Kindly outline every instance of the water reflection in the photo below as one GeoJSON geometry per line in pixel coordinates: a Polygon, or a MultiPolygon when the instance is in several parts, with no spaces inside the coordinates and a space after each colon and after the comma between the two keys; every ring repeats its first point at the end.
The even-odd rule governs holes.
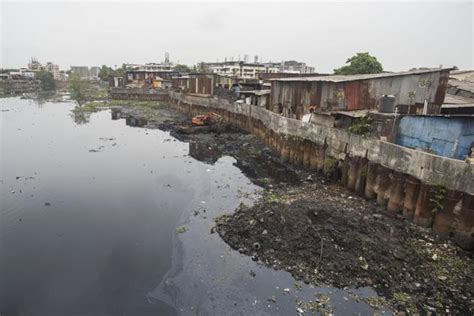
{"type": "Polygon", "coordinates": [[[91,112],[86,110],[79,105],[77,105],[71,111],[70,115],[73,119],[76,124],[81,125],[89,123],[91,114],[91,112]]]}
{"type": "MultiPolygon", "coordinates": [[[[232,212],[240,203],[251,204],[255,193],[261,192],[237,166],[250,159],[224,156],[204,141],[191,143],[169,142],[169,132],[131,128],[123,122],[109,119],[111,114],[104,111],[93,114],[95,118],[86,126],[76,126],[68,116],[77,106],[67,102],[59,106],[47,103],[39,110],[25,99],[0,100],[0,109],[16,109],[1,113],[4,135],[2,139],[2,170],[0,186],[0,315],[197,315],[295,315],[297,299],[314,299],[315,290],[329,292],[337,314],[373,314],[373,310],[365,304],[345,298],[345,292],[328,288],[316,288],[302,284],[298,291],[294,286],[294,280],[289,273],[269,269],[254,262],[248,257],[230,249],[217,234],[211,233],[215,217],[232,212]],[[187,227],[185,233],[177,233],[176,227],[187,227]],[[275,296],[277,302],[269,302],[267,298],[275,296]],[[292,288],[291,293],[284,292],[283,288],[292,288]],[[90,152],[91,147],[104,150],[90,152]]],[[[80,122],[89,122],[90,115],[79,114],[76,119],[80,122]]],[[[266,169],[273,166],[261,158],[266,169]]]]}
{"type": "Polygon", "coordinates": [[[205,142],[201,142],[192,140],[189,143],[189,155],[199,161],[205,162],[210,164],[214,164],[222,155],[222,151],[219,151],[217,147],[213,147],[209,144],[205,142]]]}
{"type": "Polygon", "coordinates": [[[148,120],[144,118],[136,117],[132,116],[128,116],[127,118],[126,116],[126,125],[134,127],[142,127],[148,124],[148,120]]]}
{"type": "Polygon", "coordinates": [[[130,113],[125,113],[121,107],[112,107],[111,110],[111,119],[114,120],[125,119],[126,125],[134,127],[143,127],[147,125],[148,124],[148,120],[144,117],[137,116],[130,113]]]}

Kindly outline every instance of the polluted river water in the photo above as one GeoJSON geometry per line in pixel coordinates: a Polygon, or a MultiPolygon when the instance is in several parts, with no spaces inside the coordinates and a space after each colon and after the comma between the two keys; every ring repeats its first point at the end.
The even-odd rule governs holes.
{"type": "Polygon", "coordinates": [[[39,102],[18,98],[0,98],[1,149],[0,159],[0,315],[296,315],[303,312],[301,302],[314,302],[317,297],[324,297],[328,304],[319,313],[341,315],[391,313],[374,309],[357,298],[361,296],[377,296],[372,289],[338,289],[323,285],[308,285],[294,279],[288,272],[273,270],[232,249],[216,234],[211,233],[215,218],[222,214],[231,213],[242,203],[251,205],[262,195],[262,188],[252,183],[235,164],[235,158],[221,156],[212,164],[197,160],[189,154],[190,145],[173,138],[169,133],[160,130],[127,126],[126,120],[112,120],[110,110],[93,113],[89,119],[76,123],[71,115],[75,102],[39,102]]]}

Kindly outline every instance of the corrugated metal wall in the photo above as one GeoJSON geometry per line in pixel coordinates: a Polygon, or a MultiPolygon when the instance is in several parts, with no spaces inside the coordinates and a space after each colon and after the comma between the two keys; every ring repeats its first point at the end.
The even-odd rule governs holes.
{"type": "Polygon", "coordinates": [[[388,77],[374,79],[351,81],[336,83],[332,82],[302,81],[272,81],[271,106],[276,113],[283,105],[285,116],[296,118],[300,118],[307,113],[310,106],[314,106],[328,110],[347,110],[376,109],[379,97],[384,94],[395,95],[395,104],[406,105],[423,104],[426,99],[430,103],[439,104],[443,103],[450,71],[443,71],[420,74],[388,77]]]}
{"type": "Polygon", "coordinates": [[[420,148],[438,155],[458,159],[463,159],[469,154],[471,147],[474,142],[474,119],[470,118],[439,117],[435,116],[404,116],[400,121],[396,142],[397,144],[412,148],[420,148]]]}

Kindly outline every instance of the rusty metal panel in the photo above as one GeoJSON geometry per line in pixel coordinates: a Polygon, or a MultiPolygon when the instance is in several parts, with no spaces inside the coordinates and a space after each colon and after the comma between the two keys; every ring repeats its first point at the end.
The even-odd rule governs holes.
{"type": "MultiPolygon", "coordinates": [[[[428,87],[426,95],[426,99],[433,103],[435,102],[437,89],[439,88],[439,84],[440,76],[442,76],[442,73],[437,72],[435,73],[430,74],[430,78],[429,80],[428,87]]],[[[447,87],[447,84],[444,89],[444,91],[447,87]]]]}
{"type": "Polygon", "coordinates": [[[318,82],[315,82],[314,84],[313,91],[314,95],[313,93],[311,100],[312,105],[319,109],[320,108],[321,108],[322,87],[322,83],[318,82]]]}
{"type": "Polygon", "coordinates": [[[392,78],[386,78],[388,79],[383,82],[385,82],[387,86],[384,86],[382,83],[381,89],[378,94],[377,97],[378,98],[382,95],[386,94],[395,96],[395,104],[408,104],[403,101],[402,102],[403,97],[400,93],[403,82],[403,77],[394,77],[392,78]]]}
{"type": "Polygon", "coordinates": [[[212,79],[205,76],[200,76],[197,78],[198,82],[198,92],[196,93],[201,94],[208,95],[212,94],[212,79]]]}
{"type": "Polygon", "coordinates": [[[321,97],[320,106],[322,109],[326,109],[327,107],[327,101],[328,97],[329,85],[325,83],[321,82],[321,97]]]}
{"type": "Polygon", "coordinates": [[[436,104],[440,104],[444,103],[448,81],[449,79],[449,71],[445,71],[440,74],[438,84],[436,91],[435,97],[433,102],[436,104]]]}
{"type": "Polygon", "coordinates": [[[420,101],[423,102],[417,94],[417,89],[419,80],[418,76],[406,76],[405,78],[401,78],[402,82],[401,84],[401,88],[399,92],[399,104],[409,104],[413,104],[413,101],[411,101],[412,103],[409,101],[415,99],[415,103],[420,103],[420,101]]]}
{"type": "Polygon", "coordinates": [[[198,93],[197,90],[197,78],[193,77],[189,79],[190,85],[189,91],[190,93],[194,93],[194,94],[198,93]]]}
{"type": "Polygon", "coordinates": [[[359,102],[360,83],[359,81],[355,81],[353,82],[346,82],[344,86],[344,90],[345,108],[347,110],[356,110],[360,109],[359,102]]]}
{"type": "Polygon", "coordinates": [[[371,102],[369,92],[369,81],[365,80],[364,81],[360,81],[359,94],[359,105],[360,109],[373,109],[375,108],[375,104],[371,102]]]}

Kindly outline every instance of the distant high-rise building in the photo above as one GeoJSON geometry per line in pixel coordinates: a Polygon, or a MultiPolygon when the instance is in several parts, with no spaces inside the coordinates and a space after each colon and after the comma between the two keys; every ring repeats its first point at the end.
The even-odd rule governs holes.
{"type": "Polygon", "coordinates": [[[244,55],[244,60],[240,62],[240,54],[239,57],[239,61],[233,61],[233,57],[229,62],[226,57],[225,62],[207,63],[203,63],[211,72],[226,76],[232,76],[244,78],[257,78],[259,73],[284,73],[307,74],[315,72],[315,68],[307,66],[304,62],[298,62],[293,60],[278,62],[259,62],[259,56],[255,54],[253,63],[249,63],[249,55],[244,55]]]}
{"type": "Polygon", "coordinates": [[[71,73],[77,74],[82,78],[89,78],[90,76],[90,71],[88,67],[86,66],[72,66],[70,67],[71,73]]]}
{"type": "Polygon", "coordinates": [[[95,79],[98,78],[100,70],[100,67],[94,66],[92,67],[90,67],[90,77],[95,79]]]}
{"type": "Polygon", "coordinates": [[[44,66],[35,58],[33,57],[28,64],[28,69],[29,69],[35,72],[42,70],[44,70],[44,66]]]}
{"type": "Polygon", "coordinates": [[[51,63],[53,62],[47,62],[45,66],[45,70],[52,74],[54,79],[56,80],[60,80],[61,78],[59,68],[60,67],[56,64],[51,63]]]}

